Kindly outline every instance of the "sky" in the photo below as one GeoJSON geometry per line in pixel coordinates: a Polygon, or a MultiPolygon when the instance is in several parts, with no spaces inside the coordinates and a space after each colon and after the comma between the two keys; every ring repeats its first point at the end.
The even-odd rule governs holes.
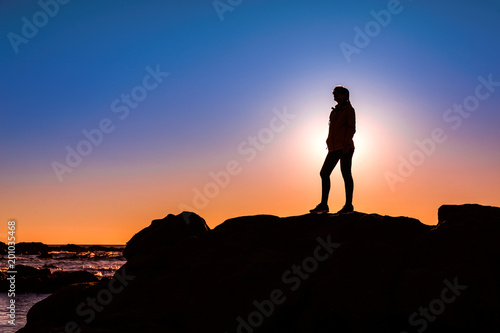
{"type": "MultiPolygon", "coordinates": [[[[341,84],[349,88],[356,113],[355,153],[353,158],[354,208],[360,212],[413,217],[428,225],[437,224],[437,209],[443,204],[500,205],[500,130],[500,45],[497,40],[500,33],[500,4],[494,0],[470,1],[366,0],[353,2],[280,0],[270,1],[206,0],[176,1],[142,0],[77,1],[59,0],[23,1],[0,1],[0,221],[0,241],[8,241],[8,221],[16,221],[16,241],[55,244],[123,244],[153,220],[187,210],[200,214],[211,228],[232,217],[261,214],[288,216],[303,215],[321,201],[320,170],[325,157],[329,114],[333,105],[332,88],[341,84]]],[[[338,211],[346,198],[338,165],[331,177],[330,211],[338,211]]]]}

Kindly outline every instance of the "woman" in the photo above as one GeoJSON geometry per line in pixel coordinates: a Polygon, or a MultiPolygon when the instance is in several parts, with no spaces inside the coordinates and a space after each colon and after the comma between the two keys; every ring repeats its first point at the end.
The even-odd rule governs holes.
{"type": "Polygon", "coordinates": [[[311,213],[326,213],[330,211],[327,203],[330,190],[330,176],[338,161],[340,160],[340,167],[345,186],[346,201],[344,207],[336,213],[348,213],[354,210],[352,203],[354,185],[351,170],[352,158],[354,151],[353,137],[355,132],[355,111],[350,102],[349,97],[349,90],[343,86],[336,86],[333,91],[334,100],[337,102],[330,115],[329,132],[326,143],[329,151],[327,155],[320,173],[322,184],[322,194],[321,203],[317,205],[314,209],[310,210],[311,213]]]}

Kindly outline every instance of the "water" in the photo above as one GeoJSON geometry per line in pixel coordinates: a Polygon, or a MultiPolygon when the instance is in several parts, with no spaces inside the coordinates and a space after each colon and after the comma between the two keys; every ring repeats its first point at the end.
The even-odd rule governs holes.
{"type": "MultiPolygon", "coordinates": [[[[51,251],[51,258],[40,258],[36,255],[16,255],[16,264],[24,265],[39,268],[48,268],[52,272],[60,270],[63,271],[87,271],[92,273],[99,278],[113,276],[114,272],[124,264],[126,260],[123,257],[121,251],[87,251],[79,252],[57,251],[51,251]]],[[[32,293],[15,295],[16,314],[15,326],[9,324],[8,312],[7,307],[10,301],[7,292],[2,290],[0,293],[0,332],[5,333],[14,333],[26,324],[26,315],[31,306],[49,296],[51,294],[38,294],[32,293]]],[[[3,259],[0,262],[0,270],[5,272],[7,269],[7,260],[3,259]]],[[[104,247],[122,249],[125,247],[113,245],[104,247]]],[[[81,246],[85,248],[90,248],[90,246],[81,246]]]]}
{"type": "MultiPolygon", "coordinates": [[[[125,262],[121,251],[89,251],[79,252],[57,251],[51,251],[52,258],[41,258],[37,255],[16,255],[16,264],[29,266],[37,268],[49,268],[52,272],[57,270],[72,271],[87,271],[92,273],[99,278],[104,276],[111,277],[118,268],[122,266],[125,262]]],[[[7,261],[3,259],[0,263],[0,271],[7,271],[7,261]]],[[[113,248],[124,249],[123,245],[117,246],[105,246],[109,248],[113,248]]],[[[89,248],[89,245],[81,247],[89,248]]]]}
{"type": "Polygon", "coordinates": [[[15,325],[9,324],[8,320],[11,320],[7,316],[8,313],[6,309],[9,305],[10,299],[6,293],[0,293],[0,332],[5,333],[13,333],[25,326],[26,322],[26,315],[29,309],[36,303],[44,299],[51,294],[16,294],[15,301],[16,308],[15,313],[15,325]]]}

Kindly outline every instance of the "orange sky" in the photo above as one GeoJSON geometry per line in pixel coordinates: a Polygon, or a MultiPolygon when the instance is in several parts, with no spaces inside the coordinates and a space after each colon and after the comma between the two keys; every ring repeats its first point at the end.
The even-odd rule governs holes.
{"type": "MultiPolygon", "coordinates": [[[[304,214],[318,203],[320,198],[320,179],[318,174],[326,152],[323,141],[326,135],[328,112],[299,113],[300,108],[287,109],[288,113],[295,116],[283,131],[274,133],[273,138],[253,154],[241,154],[237,148],[246,142],[249,135],[257,135],[270,124],[275,115],[272,109],[285,110],[283,106],[270,109],[261,127],[257,126],[219,152],[200,156],[199,161],[187,156],[179,156],[179,164],[172,166],[159,158],[146,164],[139,161],[135,163],[95,165],[91,162],[81,167],[65,181],[60,183],[51,178],[37,177],[36,168],[18,171],[26,177],[21,180],[13,178],[1,195],[2,206],[9,210],[2,209],[2,220],[16,219],[18,241],[39,241],[51,244],[123,244],[138,231],[149,225],[151,220],[163,217],[170,213],[179,214],[183,207],[191,207],[206,220],[211,229],[228,218],[245,215],[264,214],[287,216],[304,214]],[[227,167],[229,160],[239,165],[232,168],[233,176],[220,178],[225,184],[216,186],[210,172],[218,174],[227,167]],[[195,189],[204,192],[208,183],[209,194],[205,203],[195,202],[195,189]]],[[[416,218],[427,224],[437,224],[437,210],[441,204],[477,203],[491,205],[498,203],[500,183],[495,166],[482,165],[480,174],[473,178],[470,171],[477,167],[474,159],[481,159],[481,152],[470,152],[466,157],[453,147],[462,143],[451,131],[449,140],[436,147],[436,151],[402,183],[397,183],[393,192],[384,176],[387,171],[396,172],[399,164],[398,155],[407,156],[416,148],[410,144],[391,139],[391,130],[373,116],[374,108],[370,114],[362,111],[367,107],[361,102],[352,102],[358,111],[357,119],[356,150],[353,160],[353,174],[355,182],[354,206],[357,211],[396,216],[402,215],[416,218]]],[[[340,209],[344,202],[343,184],[338,166],[332,174],[332,190],[329,201],[331,212],[340,209]]],[[[6,239],[6,227],[1,236],[6,239]]],[[[248,144],[241,147],[249,149],[248,144]]]]}

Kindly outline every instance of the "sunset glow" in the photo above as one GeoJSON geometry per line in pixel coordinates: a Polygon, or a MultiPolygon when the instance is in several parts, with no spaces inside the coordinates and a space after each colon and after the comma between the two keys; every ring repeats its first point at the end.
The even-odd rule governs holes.
{"type": "MultiPolygon", "coordinates": [[[[247,1],[220,16],[210,1],[132,1],[71,2],[63,6],[24,43],[13,42],[10,32],[23,37],[23,16],[31,20],[40,7],[36,2],[3,1],[0,6],[2,24],[1,85],[1,109],[0,216],[4,227],[0,228],[0,242],[7,238],[6,221],[16,220],[18,241],[36,241],[52,244],[123,244],[154,219],[190,209],[203,217],[211,228],[234,216],[261,214],[288,216],[305,214],[320,201],[321,187],[319,174],[325,155],[329,113],[334,105],[331,90],[340,83],[349,88],[357,126],[353,164],[355,210],[361,212],[414,217],[427,224],[437,224],[437,210],[441,204],[475,203],[499,206],[500,78],[498,59],[500,53],[498,16],[499,4],[490,1],[468,2],[398,2],[401,10],[363,42],[356,29],[376,20],[371,11],[389,10],[387,1],[361,1],[339,5],[328,1],[247,1]],[[347,56],[342,43],[358,49],[347,56]]],[[[344,203],[343,183],[338,165],[332,174],[331,211],[337,211],[344,203]]]]}

